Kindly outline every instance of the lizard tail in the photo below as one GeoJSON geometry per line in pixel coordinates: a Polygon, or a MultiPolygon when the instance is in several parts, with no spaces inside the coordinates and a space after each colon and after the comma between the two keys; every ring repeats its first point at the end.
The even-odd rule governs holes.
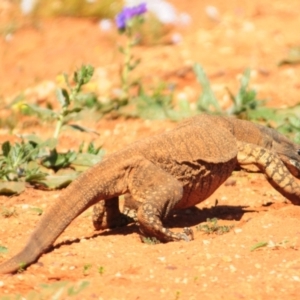
{"type": "Polygon", "coordinates": [[[46,212],[30,237],[24,249],[7,261],[0,265],[0,274],[13,273],[35,262],[54,242],[57,238],[75,218],[89,207],[97,202],[101,199],[109,199],[123,193],[122,180],[118,180],[114,174],[122,175],[122,170],[113,170],[108,172],[106,163],[102,162],[81,175],[67,188],[62,193],[55,203],[46,212]],[[107,177],[108,173],[113,175],[107,177]]]}

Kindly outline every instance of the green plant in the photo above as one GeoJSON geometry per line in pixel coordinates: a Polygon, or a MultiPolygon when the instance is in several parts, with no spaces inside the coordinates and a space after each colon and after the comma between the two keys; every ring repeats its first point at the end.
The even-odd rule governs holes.
{"type": "Polygon", "coordinates": [[[101,265],[98,269],[98,273],[101,275],[105,274],[104,273],[104,267],[102,266],[101,265]]]}
{"type": "MultiPolygon", "coordinates": [[[[86,153],[96,155],[101,154],[102,147],[95,147],[94,143],[92,142],[91,141],[88,145],[86,152],[86,153]]],[[[81,145],[79,147],[78,153],[83,153],[84,143],[81,143],[81,145]]]]}
{"type": "Polygon", "coordinates": [[[137,94],[134,98],[133,96],[129,104],[119,108],[119,114],[124,116],[131,117],[154,120],[160,120],[169,119],[175,121],[180,120],[191,115],[191,112],[189,104],[186,100],[182,100],[179,104],[179,109],[175,110],[173,103],[173,98],[174,90],[173,86],[169,86],[165,83],[161,82],[157,85],[150,91],[146,92],[145,89],[140,82],[136,85],[138,86],[137,94]]]}
{"type": "Polygon", "coordinates": [[[90,81],[92,77],[94,72],[94,68],[90,65],[84,65],[80,68],[74,72],[73,79],[75,86],[72,86],[67,75],[64,74],[65,81],[68,89],[62,88],[57,89],[56,94],[57,99],[61,107],[59,111],[55,111],[50,108],[42,108],[36,105],[30,104],[26,104],[31,110],[34,113],[41,117],[47,117],[56,120],[56,125],[55,130],[53,136],[54,139],[57,139],[60,133],[63,126],[68,125],[77,130],[86,131],[83,127],[71,125],[68,124],[71,119],[85,107],[81,106],[78,106],[76,101],[80,94],[82,87],[90,81]]]}
{"type": "MultiPolygon", "coordinates": [[[[283,120],[281,117],[281,122],[277,122],[280,124],[277,128],[278,131],[286,135],[294,136],[293,137],[294,141],[299,144],[300,142],[300,127],[299,112],[298,115],[296,110],[299,110],[300,106],[298,104],[296,107],[292,108],[292,114],[287,111],[283,116],[283,120]]],[[[280,121],[279,119],[278,117],[278,121],[280,121]]]]}
{"type": "Polygon", "coordinates": [[[68,167],[75,159],[77,155],[78,154],[74,151],[70,150],[65,153],[58,153],[56,149],[57,148],[55,148],[50,151],[49,155],[45,157],[42,161],[42,165],[46,166],[45,167],[54,169],[56,171],[62,168],[68,167]]]}
{"type": "Polygon", "coordinates": [[[59,281],[54,283],[46,284],[41,284],[32,291],[25,295],[17,294],[4,296],[0,296],[0,300],[20,300],[24,299],[29,300],[33,300],[40,299],[38,300],[51,299],[68,299],[78,295],[91,284],[89,281],[81,281],[73,283],[66,281],[59,281]],[[35,290],[38,289],[38,291],[35,290]]]}
{"type": "Polygon", "coordinates": [[[141,240],[143,243],[151,245],[160,244],[160,241],[155,237],[145,237],[141,236],[141,240]]]}
{"type": "Polygon", "coordinates": [[[123,64],[121,68],[121,86],[122,94],[121,98],[129,100],[130,96],[129,91],[132,85],[130,74],[138,65],[141,61],[139,59],[135,59],[132,53],[133,48],[137,43],[137,35],[140,25],[143,23],[144,19],[143,15],[147,12],[146,3],[140,3],[142,4],[132,7],[124,7],[122,11],[116,16],[116,24],[120,34],[124,34],[126,37],[126,41],[125,46],[120,46],[119,50],[124,56],[123,64]]]}
{"type": "Polygon", "coordinates": [[[202,88],[202,92],[197,102],[197,109],[198,111],[214,113],[221,114],[223,113],[218,101],[215,96],[211,88],[211,86],[208,78],[203,68],[199,64],[195,64],[193,68],[197,79],[200,84],[201,84],[202,88]]]}
{"type": "Polygon", "coordinates": [[[238,91],[236,95],[235,95],[227,88],[230,97],[233,103],[232,107],[229,110],[229,114],[234,114],[240,118],[247,119],[255,119],[255,113],[259,107],[261,107],[265,102],[262,100],[257,99],[257,92],[253,89],[249,88],[250,76],[250,69],[246,69],[243,74],[240,81],[240,86],[238,91]]]}
{"type": "Polygon", "coordinates": [[[299,64],[300,62],[300,47],[299,45],[297,46],[293,46],[289,49],[287,57],[279,61],[278,66],[294,64],[299,64]]]}
{"type": "Polygon", "coordinates": [[[216,218],[209,219],[208,217],[207,222],[208,223],[203,225],[201,224],[196,226],[196,229],[200,231],[204,231],[207,234],[216,234],[221,235],[230,231],[234,226],[229,226],[223,225],[223,226],[218,224],[218,219],[216,218]]]}
{"type": "Polygon", "coordinates": [[[32,14],[37,17],[67,16],[80,17],[87,17],[106,18],[110,18],[114,16],[117,11],[118,11],[122,4],[122,0],[114,0],[113,2],[110,0],[95,0],[91,1],[73,0],[58,0],[54,1],[50,0],[38,0],[34,1],[34,5],[33,9],[32,14]]]}
{"type": "Polygon", "coordinates": [[[181,293],[180,291],[176,291],[175,296],[175,300],[179,300],[181,293]]]}
{"type": "Polygon", "coordinates": [[[198,100],[196,109],[201,112],[205,112],[209,113],[225,115],[235,115],[240,118],[251,120],[256,120],[263,119],[265,120],[269,117],[274,117],[274,110],[263,106],[266,101],[257,99],[257,94],[255,90],[249,87],[250,77],[250,69],[246,69],[243,74],[240,81],[240,86],[238,91],[236,95],[235,95],[227,88],[230,98],[234,104],[227,111],[223,111],[217,99],[214,94],[209,81],[203,68],[198,64],[194,64],[194,71],[196,75],[198,81],[202,87],[202,91],[201,95],[198,100]]]}
{"type": "Polygon", "coordinates": [[[8,249],[5,247],[1,245],[0,246],[0,254],[4,254],[8,252],[8,249]]]}
{"type": "Polygon", "coordinates": [[[39,216],[43,214],[43,209],[42,209],[38,207],[30,207],[29,210],[33,212],[33,213],[38,215],[39,216]]]}
{"type": "Polygon", "coordinates": [[[83,267],[83,275],[86,276],[89,274],[89,270],[91,269],[92,265],[93,264],[85,264],[83,267]]]}
{"type": "Polygon", "coordinates": [[[1,180],[10,181],[18,181],[23,180],[29,182],[35,182],[45,178],[45,173],[41,172],[38,167],[35,163],[38,157],[40,152],[40,148],[38,144],[32,141],[26,142],[22,139],[21,143],[16,143],[13,145],[8,141],[4,142],[1,147],[2,152],[0,155],[0,176],[1,180]]]}
{"type": "Polygon", "coordinates": [[[25,188],[25,182],[38,186],[42,185],[51,188],[57,188],[64,187],[77,177],[78,173],[99,162],[102,158],[104,152],[100,147],[96,147],[92,142],[88,144],[86,151],[83,151],[84,143],[81,144],[78,151],[70,150],[65,153],[61,153],[57,151],[58,137],[63,127],[67,125],[77,130],[88,132],[93,131],[78,125],[68,123],[85,107],[79,104],[78,99],[81,94],[82,86],[88,83],[91,79],[94,70],[92,66],[86,65],[74,72],[73,80],[74,84],[70,83],[67,75],[64,75],[67,89],[61,88],[57,90],[57,98],[60,104],[60,109],[56,112],[50,107],[44,108],[31,104],[25,106],[40,117],[56,120],[56,124],[53,137],[44,141],[34,135],[23,135],[20,143],[18,142],[13,145],[8,141],[4,142],[1,147],[0,160],[0,181],[0,194],[9,195],[22,192],[25,188]],[[61,168],[71,168],[68,173],[59,174],[61,168]],[[5,181],[10,183],[2,183],[5,181]],[[50,170],[51,168],[55,173],[50,170]]]}
{"type": "Polygon", "coordinates": [[[17,272],[20,273],[24,272],[26,268],[26,263],[25,262],[21,262],[20,264],[19,262],[19,267],[17,272]]]}
{"type": "Polygon", "coordinates": [[[1,215],[5,218],[9,218],[13,216],[15,217],[19,215],[18,214],[17,211],[15,207],[9,208],[8,208],[4,206],[2,206],[1,209],[1,215]]]}
{"type": "Polygon", "coordinates": [[[270,249],[276,250],[281,248],[285,248],[286,249],[288,247],[296,250],[295,243],[293,243],[288,246],[289,241],[288,240],[284,240],[280,242],[274,242],[271,240],[267,242],[265,241],[259,242],[255,244],[255,245],[251,247],[250,251],[252,252],[258,249],[262,248],[266,248],[266,247],[270,249]]]}

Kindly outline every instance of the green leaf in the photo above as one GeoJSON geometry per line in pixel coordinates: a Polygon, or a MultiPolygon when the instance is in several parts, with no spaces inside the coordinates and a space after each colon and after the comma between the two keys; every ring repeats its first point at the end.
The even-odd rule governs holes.
{"type": "Polygon", "coordinates": [[[288,64],[299,64],[300,62],[300,47],[298,46],[294,47],[292,47],[289,51],[287,58],[283,59],[284,60],[279,61],[278,66],[280,66],[288,64]]]}
{"type": "Polygon", "coordinates": [[[83,126],[75,124],[68,124],[64,126],[71,127],[73,129],[83,132],[94,133],[98,135],[100,134],[96,131],[92,129],[87,128],[83,126]]]}
{"type": "Polygon", "coordinates": [[[203,68],[198,64],[194,64],[194,71],[196,75],[198,82],[201,84],[202,88],[202,93],[200,97],[197,102],[198,109],[202,111],[216,113],[221,113],[222,111],[218,101],[215,96],[211,88],[210,83],[203,68]]]}
{"type": "Polygon", "coordinates": [[[252,247],[251,248],[250,250],[251,252],[254,251],[259,248],[266,247],[268,244],[268,242],[260,242],[256,244],[252,247]]]}
{"type": "Polygon", "coordinates": [[[88,153],[81,153],[77,154],[77,156],[75,160],[71,163],[71,167],[75,169],[77,171],[83,171],[93,166],[102,160],[104,155],[104,151],[102,150],[101,152],[96,155],[88,153]]]}
{"type": "Polygon", "coordinates": [[[37,214],[38,215],[42,215],[43,213],[43,209],[42,209],[38,207],[30,207],[29,210],[37,214]]]}
{"type": "MultiPolygon", "coordinates": [[[[255,90],[249,88],[250,76],[251,72],[250,69],[246,69],[243,74],[240,81],[240,86],[238,91],[236,95],[235,95],[227,88],[230,97],[233,103],[233,105],[227,110],[228,114],[233,114],[243,119],[257,119],[259,118],[254,116],[260,113],[256,111],[261,108],[265,101],[263,100],[256,99],[257,95],[255,90]]],[[[262,108],[266,111],[268,108],[262,108]]]]}
{"type": "MultiPolygon", "coordinates": [[[[51,291],[56,291],[57,293],[57,290],[62,290],[60,289],[68,285],[70,283],[67,281],[60,281],[58,282],[57,282],[49,284],[40,284],[40,287],[43,289],[51,291]]],[[[58,297],[53,298],[51,299],[58,299],[58,297]]]]}
{"type": "Polygon", "coordinates": [[[58,100],[62,107],[66,107],[69,106],[70,102],[70,100],[68,92],[64,89],[57,89],[56,92],[56,96],[58,100]]]}
{"type": "Polygon", "coordinates": [[[38,136],[34,134],[22,134],[21,137],[22,139],[30,142],[31,141],[38,145],[42,144],[43,142],[43,140],[38,136]]]}
{"type": "Polygon", "coordinates": [[[25,172],[27,173],[25,179],[26,182],[32,183],[36,183],[40,182],[46,178],[47,174],[39,171],[39,169],[36,169],[38,170],[34,170],[31,174],[30,172],[25,172]]]}
{"type": "Polygon", "coordinates": [[[173,108],[172,99],[172,89],[167,87],[164,83],[160,83],[157,87],[155,87],[151,95],[147,94],[141,84],[138,84],[138,96],[132,99],[131,103],[120,108],[119,109],[120,114],[133,117],[140,117],[146,119],[164,119],[172,117],[172,113],[175,116],[176,113],[173,108]]]}
{"type": "Polygon", "coordinates": [[[81,68],[74,73],[74,79],[75,83],[76,83],[80,86],[89,82],[91,79],[93,75],[94,71],[94,67],[90,65],[83,65],[81,68]]]}
{"type": "Polygon", "coordinates": [[[88,146],[87,153],[97,155],[101,152],[99,151],[101,151],[105,152],[101,149],[103,148],[100,146],[96,148],[93,142],[90,142],[88,146]]]}
{"type": "Polygon", "coordinates": [[[75,159],[77,155],[76,152],[72,151],[68,151],[67,153],[58,153],[56,149],[53,149],[50,154],[49,156],[45,157],[42,161],[42,165],[48,168],[52,168],[56,170],[60,168],[63,168],[69,166],[74,159],[75,159]]]}
{"type": "Polygon", "coordinates": [[[298,118],[295,116],[290,116],[288,119],[289,122],[291,126],[298,130],[300,130],[300,122],[299,118],[298,118]]]}
{"type": "Polygon", "coordinates": [[[3,154],[6,158],[9,154],[11,149],[11,145],[9,141],[7,141],[3,143],[2,146],[2,156],[3,154]]]}
{"type": "Polygon", "coordinates": [[[124,47],[120,46],[119,45],[118,50],[119,52],[123,54],[125,54],[125,50],[124,47]]]}
{"type": "Polygon", "coordinates": [[[273,121],[277,122],[281,120],[282,118],[276,113],[276,109],[262,106],[263,107],[259,107],[256,109],[251,110],[247,112],[247,115],[250,120],[257,120],[264,121],[268,122],[273,121]]]}
{"type": "Polygon", "coordinates": [[[0,253],[3,254],[8,252],[8,248],[4,247],[5,246],[0,245],[0,253]]]}
{"type": "Polygon", "coordinates": [[[3,195],[8,196],[22,193],[25,189],[25,182],[0,182],[0,195],[3,195]]]}
{"type": "Polygon", "coordinates": [[[50,138],[46,140],[40,145],[43,148],[49,148],[51,150],[55,149],[55,147],[56,147],[58,143],[58,139],[54,138],[50,138]]]}
{"type": "Polygon", "coordinates": [[[73,296],[77,295],[90,285],[90,282],[88,281],[83,281],[81,282],[80,282],[78,287],[72,286],[68,289],[68,296],[73,296]]]}
{"type": "Polygon", "coordinates": [[[65,116],[75,113],[81,112],[80,111],[84,108],[77,107],[69,110],[65,110],[63,114],[65,116]]]}
{"type": "Polygon", "coordinates": [[[50,189],[58,189],[63,188],[69,185],[72,181],[78,177],[78,173],[74,171],[75,172],[70,172],[69,174],[59,175],[52,175],[48,176],[43,180],[40,182],[50,189]]]}
{"type": "Polygon", "coordinates": [[[25,105],[33,112],[38,116],[42,118],[53,119],[57,118],[57,114],[52,110],[47,108],[42,108],[34,104],[29,104],[27,103],[23,105],[25,105]]]}
{"type": "Polygon", "coordinates": [[[94,108],[98,108],[100,104],[98,101],[97,96],[95,93],[89,92],[91,93],[86,92],[84,93],[78,93],[76,96],[76,102],[80,104],[82,106],[80,107],[94,108]]]}

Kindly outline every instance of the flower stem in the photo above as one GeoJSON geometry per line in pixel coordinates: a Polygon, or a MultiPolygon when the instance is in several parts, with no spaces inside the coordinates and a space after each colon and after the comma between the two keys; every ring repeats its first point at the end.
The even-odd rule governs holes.
{"type": "Polygon", "coordinates": [[[64,122],[64,119],[66,107],[63,107],[61,112],[59,113],[58,118],[56,125],[55,131],[53,136],[56,140],[57,139],[59,135],[64,122]]]}
{"type": "Polygon", "coordinates": [[[132,47],[132,43],[130,38],[128,38],[127,41],[126,45],[124,49],[124,64],[122,70],[121,78],[122,82],[122,90],[124,94],[124,97],[128,99],[129,97],[129,85],[130,87],[129,80],[130,67],[131,61],[132,47]]]}

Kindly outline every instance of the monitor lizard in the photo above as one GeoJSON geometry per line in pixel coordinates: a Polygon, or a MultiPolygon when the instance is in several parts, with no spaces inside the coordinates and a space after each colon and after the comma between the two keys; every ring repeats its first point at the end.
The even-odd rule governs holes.
{"type": "Polygon", "coordinates": [[[273,129],[247,121],[226,117],[202,114],[181,122],[177,127],[172,130],[140,140],[131,144],[123,149],[108,156],[102,161],[83,173],[62,192],[57,200],[44,214],[22,251],[0,265],[0,273],[12,273],[17,271],[20,266],[28,266],[34,262],[48,249],[71,222],[75,218],[88,208],[101,200],[108,205],[100,207],[103,213],[94,216],[94,223],[96,228],[108,228],[127,224],[126,217],[120,212],[118,204],[118,196],[129,193],[131,199],[137,203],[137,217],[141,233],[146,236],[154,237],[163,242],[183,240],[189,242],[192,238],[192,232],[188,229],[176,233],[164,227],[162,221],[174,209],[181,209],[193,206],[205,200],[229,177],[234,170],[249,167],[263,173],[272,186],[295,205],[300,205],[300,186],[295,178],[300,178],[300,146],[294,143],[284,136],[273,129]]]}

